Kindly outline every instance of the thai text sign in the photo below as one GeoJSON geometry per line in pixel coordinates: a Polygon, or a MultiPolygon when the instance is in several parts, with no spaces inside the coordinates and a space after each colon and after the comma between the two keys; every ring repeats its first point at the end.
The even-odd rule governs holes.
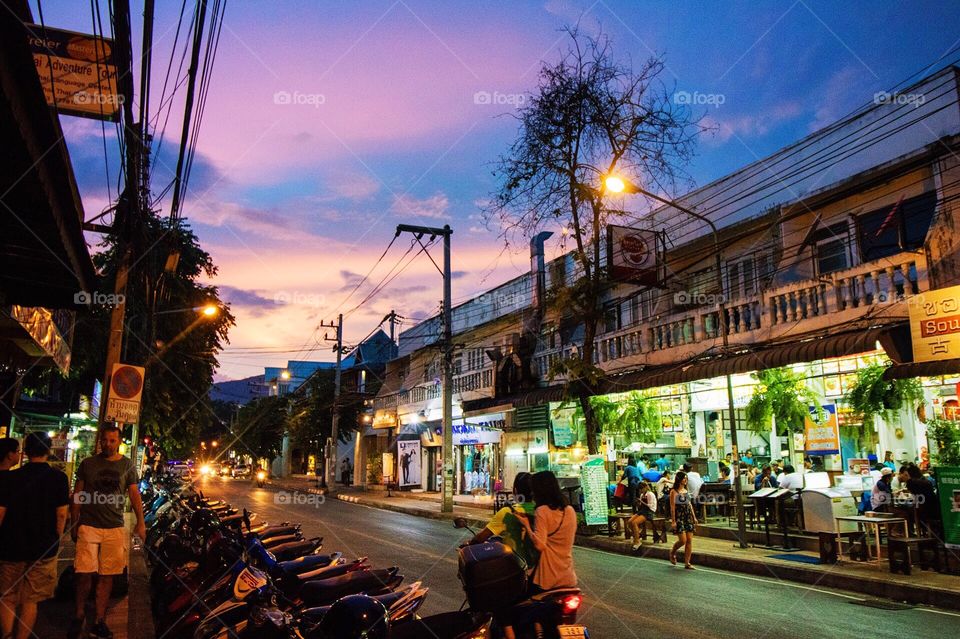
{"type": "Polygon", "coordinates": [[[960,358],[960,286],[926,291],[909,304],[909,313],[914,362],[960,358]]]}
{"type": "Polygon", "coordinates": [[[144,383],[145,368],[117,363],[113,367],[110,382],[105,420],[120,423],[137,423],[139,419],[141,400],[144,383]]]}
{"type": "Polygon", "coordinates": [[[608,523],[608,509],[607,492],[608,478],[602,455],[590,456],[581,466],[581,483],[584,501],[583,509],[586,525],[604,525],[608,523]]]}

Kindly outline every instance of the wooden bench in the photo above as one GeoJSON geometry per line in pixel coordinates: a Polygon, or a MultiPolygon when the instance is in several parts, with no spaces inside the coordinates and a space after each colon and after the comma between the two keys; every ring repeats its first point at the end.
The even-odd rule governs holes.
{"type": "Polygon", "coordinates": [[[889,568],[891,573],[900,572],[905,575],[910,575],[912,570],[911,554],[915,554],[922,570],[934,569],[938,571],[941,569],[939,546],[938,540],[933,537],[898,537],[892,536],[887,539],[889,568]]]}
{"type": "Polygon", "coordinates": [[[624,513],[618,512],[608,516],[609,525],[608,528],[608,536],[612,537],[618,534],[622,533],[625,538],[630,538],[630,532],[626,524],[629,519],[633,516],[631,513],[624,513]]]}
{"type": "Polygon", "coordinates": [[[661,543],[666,541],[668,536],[668,523],[669,519],[657,516],[652,519],[646,519],[643,526],[640,530],[640,539],[646,540],[647,527],[649,526],[652,533],[652,539],[653,543],[661,543]]]}

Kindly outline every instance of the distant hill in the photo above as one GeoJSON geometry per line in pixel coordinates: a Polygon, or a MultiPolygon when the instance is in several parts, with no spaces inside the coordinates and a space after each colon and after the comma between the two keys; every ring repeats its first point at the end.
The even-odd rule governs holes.
{"type": "Polygon", "coordinates": [[[246,404],[256,398],[267,394],[263,374],[238,380],[223,381],[214,383],[209,393],[211,400],[219,400],[232,403],[246,404]]]}

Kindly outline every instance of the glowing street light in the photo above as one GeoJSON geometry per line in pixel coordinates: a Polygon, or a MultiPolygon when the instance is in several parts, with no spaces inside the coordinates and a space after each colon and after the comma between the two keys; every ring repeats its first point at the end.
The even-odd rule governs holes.
{"type": "Polygon", "coordinates": [[[201,312],[204,316],[208,317],[212,317],[216,316],[219,312],[219,307],[213,304],[207,304],[201,308],[201,312]]]}
{"type": "Polygon", "coordinates": [[[280,374],[281,379],[285,380],[289,380],[291,378],[291,374],[289,370],[283,370],[280,374]]]}

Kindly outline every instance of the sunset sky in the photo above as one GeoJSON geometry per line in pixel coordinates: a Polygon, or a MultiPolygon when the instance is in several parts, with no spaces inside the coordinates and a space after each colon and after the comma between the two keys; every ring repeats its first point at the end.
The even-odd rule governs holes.
{"type": "MultiPolygon", "coordinates": [[[[247,377],[290,359],[332,359],[329,345],[317,340],[316,325],[350,309],[383,277],[409,246],[409,237],[401,237],[355,297],[341,305],[346,292],[373,266],[401,223],[453,226],[454,300],[463,300],[522,272],[529,264],[525,245],[505,252],[495,230],[485,229],[480,209],[493,188],[491,166],[516,133],[515,108],[536,85],[541,60],[554,60],[566,42],[561,27],[579,22],[583,31],[610,35],[616,57],[639,64],[653,54],[665,56],[664,84],[671,93],[701,96],[695,109],[716,131],[702,139],[688,172],[699,186],[763,156],[835,120],[926,67],[960,43],[960,12],[955,2],[779,2],[526,1],[264,2],[233,0],[228,3],[184,212],[220,269],[216,282],[239,320],[221,360],[220,379],[247,377]]],[[[345,319],[346,340],[362,339],[392,307],[411,323],[436,311],[441,295],[439,274],[422,255],[381,293],[345,319]]],[[[62,116],[89,219],[115,198],[119,152],[112,123],[106,126],[110,187],[105,167],[101,122],[62,116]]],[[[165,130],[159,102],[181,3],[159,0],[156,22],[152,108],[156,129],[153,187],[159,193],[171,179],[182,116],[182,88],[177,92],[165,130]]],[[[91,33],[89,2],[43,1],[46,25],[91,33]]],[[[548,257],[561,250],[548,244],[548,257]]]]}

